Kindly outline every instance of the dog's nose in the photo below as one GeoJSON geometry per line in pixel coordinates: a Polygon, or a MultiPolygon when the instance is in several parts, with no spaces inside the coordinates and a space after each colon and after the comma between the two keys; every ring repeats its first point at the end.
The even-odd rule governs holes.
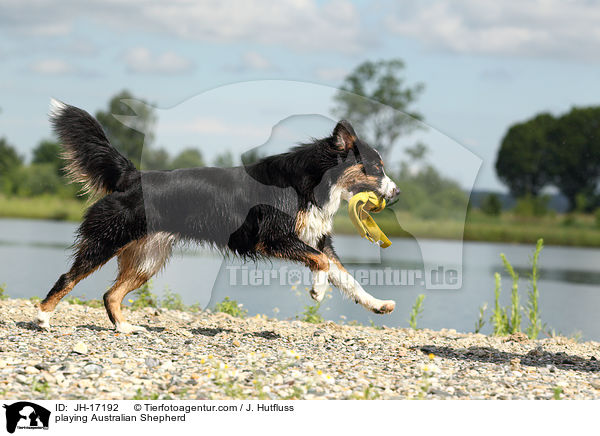
{"type": "Polygon", "coordinates": [[[396,198],[401,192],[398,187],[394,187],[392,191],[391,196],[392,199],[396,198]]]}

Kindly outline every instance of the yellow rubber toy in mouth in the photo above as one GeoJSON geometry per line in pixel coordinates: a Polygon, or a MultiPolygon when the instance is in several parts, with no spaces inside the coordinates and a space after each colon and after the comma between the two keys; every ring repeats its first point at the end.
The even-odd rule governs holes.
{"type": "Polygon", "coordinates": [[[372,242],[377,243],[380,247],[385,248],[390,246],[391,242],[375,222],[368,212],[372,212],[376,213],[382,211],[386,205],[385,199],[381,198],[371,191],[367,192],[362,192],[355,195],[349,200],[348,209],[349,215],[352,222],[361,236],[372,242]]]}

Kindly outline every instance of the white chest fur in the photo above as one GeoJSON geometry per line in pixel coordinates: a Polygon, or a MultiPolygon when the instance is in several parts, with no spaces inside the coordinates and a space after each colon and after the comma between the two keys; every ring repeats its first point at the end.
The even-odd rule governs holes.
{"type": "Polygon", "coordinates": [[[333,217],[340,205],[342,194],[342,189],[335,186],[330,191],[329,201],[321,207],[311,204],[301,218],[302,222],[298,229],[298,235],[300,239],[311,247],[316,248],[318,241],[325,235],[331,233],[333,226],[333,217]]]}

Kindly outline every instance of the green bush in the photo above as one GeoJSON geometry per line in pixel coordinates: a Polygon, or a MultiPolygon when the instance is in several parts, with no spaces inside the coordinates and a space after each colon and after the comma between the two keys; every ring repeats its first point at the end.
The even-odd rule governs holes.
{"type": "Polygon", "coordinates": [[[547,195],[539,196],[533,196],[528,194],[518,199],[514,208],[513,211],[517,216],[526,217],[538,217],[545,216],[548,212],[549,197],[547,195]]]}
{"type": "Polygon", "coordinates": [[[468,206],[468,196],[456,182],[443,176],[430,164],[413,174],[405,163],[394,180],[402,191],[398,203],[398,208],[412,213],[418,217],[425,219],[448,218],[463,218],[468,206]]]}
{"type": "Polygon", "coordinates": [[[481,205],[481,211],[485,214],[491,216],[500,216],[502,209],[502,205],[500,199],[498,195],[493,193],[487,195],[484,198],[481,205]]]}
{"type": "Polygon", "coordinates": [[[160,306],[166,309],[184,311],[189,308],[183,303],[182,297],[178,294],[172,292],[171,290],[167,289],[165,292],[165,296],[160,302],[160,306]]]}
{"type": "Polygon", "coordinates": [[[320,301],[314,305],[305,305],[304,310],[297,318],[300,320],[308,323],[319,324],[324,322],[324,318],[319,312],[321,305],[320,301]]]}
{"type": "Polygon", "coordinates": [[[131,307],[134,311],[135,310],[147,307],[151,307],[155,308],[158,307],[158,299],[156,295],[152,292],[152,281],[150,280],[143,285],[134,292],[136,299],[132,302],[131,307]]]}
{"type": "Polygon", "coordinates": [[[247,310],[242,308],[241,304],[234,300],[230,300],[227,295],[222,302],[216,304],[214,308],[214,312],[219,312],[226,313],[232,316],[237,317],[244,318],[247,314],[247,310]]]}
{"type": "Polygon", "coordinates": [[[0,300],[5,300],[9,298],[9,297],[10,296],[6,295],[5,284],[1,284],[0,287],[0,300]]]}

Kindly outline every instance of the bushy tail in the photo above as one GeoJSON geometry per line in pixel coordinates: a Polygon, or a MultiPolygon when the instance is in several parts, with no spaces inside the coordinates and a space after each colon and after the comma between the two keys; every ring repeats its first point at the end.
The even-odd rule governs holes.
{"type": "Polygon", "coordinates": [[[139,173],[132,162],[121,154],[111,145],[99,123],[87,112],[76,107],[51,99],[50,120],[64,150],[63,157],[67,162],[66,170],[69,177],[72,181],[83,183],[82,193],[108,193],[116,191],[124,191],[137,180],[139,173]]]}

